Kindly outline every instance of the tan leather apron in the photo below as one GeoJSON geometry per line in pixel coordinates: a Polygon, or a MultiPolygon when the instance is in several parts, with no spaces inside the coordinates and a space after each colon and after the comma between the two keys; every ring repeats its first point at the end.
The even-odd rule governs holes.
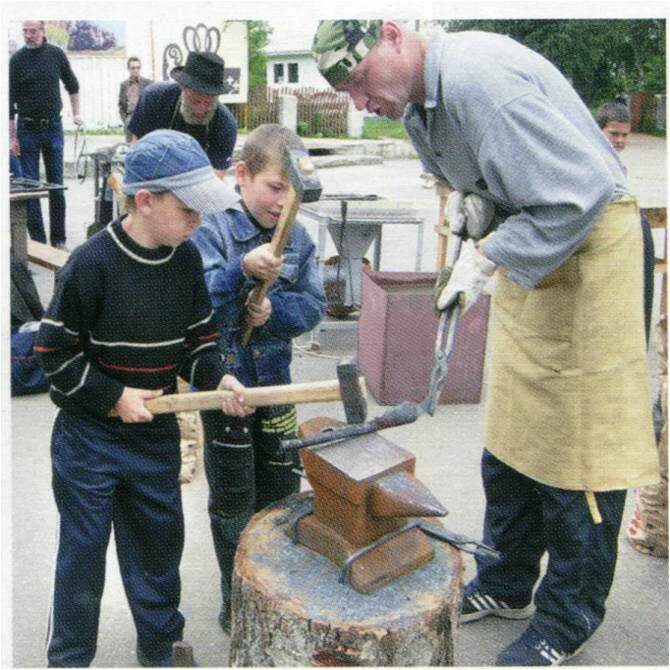
{"type": "Polygon", "coordinates": [[[530,292],[508,279],[504,270],[499,271],[493,301],[491,330],[492,358],[486,415],[486,448],[500,460],[539,482],[564,489],[597,491],[630,488],[658,481],[658,459],[654,443],[650,396],[650,387],[645,348],[642,290],[642,244],[639,209],[633,197],[611,203],[579,250],[530,292]]]}

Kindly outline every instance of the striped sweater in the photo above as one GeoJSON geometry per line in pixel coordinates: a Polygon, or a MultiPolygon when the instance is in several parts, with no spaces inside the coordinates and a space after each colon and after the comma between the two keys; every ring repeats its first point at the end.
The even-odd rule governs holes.
{"type": "Polygon", "coordinates": [[[137,244],[126,234],[119,220],[113,222],[73,252],[67,264],[59,271],[55,293],[40,327],[35,348],[51,384],[50,395],[55,404],[76,414],[106,417],[122,393],[124,386],[174,391],[178,375],[200,390],[214,388],[220,380],[223,370],[211,308],[199,253],[190,241],[175,248],[148,249],[137,244]]]}

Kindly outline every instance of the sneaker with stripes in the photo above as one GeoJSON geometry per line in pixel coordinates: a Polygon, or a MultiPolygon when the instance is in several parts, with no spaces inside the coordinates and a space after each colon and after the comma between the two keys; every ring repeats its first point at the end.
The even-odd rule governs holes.
{"type": "Polygon", "coordinates": [[[504,601],[487,594],[476,590],[465,594],[462,602],[460,618],[460,623],[466,623],[480,619],[490,615],[508,619],[524,619],[530,617],[534,609],[531,604],[521,607],[512,607],[504,601]]]}
{"type": "Polygon", "coordinates": [[[568,659],[573,657],[580,651],[581,647],[570,653],[565,652],[558,649],[531,628],[529,628],[515,641],[508,646],[496,659],[496,666],[553,666],[560,665],[568,659]]]}

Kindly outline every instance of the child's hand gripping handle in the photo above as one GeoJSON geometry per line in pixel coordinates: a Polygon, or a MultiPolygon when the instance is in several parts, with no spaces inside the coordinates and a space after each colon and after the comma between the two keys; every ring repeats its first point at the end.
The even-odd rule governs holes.
{"type": "MultiPolygon", "coordinates": [[[[290,188],[271,242],[271,248],[276,257],[282,256],[301,202],[313,202],[319,199],[322,190],[320,181],[305,146],[288,148],[283,158],[283,167],[290,183],[290,188]]],[[[252,304],[261,305],[272,282],[263,282],[250,293],[252,304]]],[[[242,335],[242,345],[247,346],[253,327],[247,323],[242,335]]]]}
{"type": "MultiPolygon", "coordinates": [[[[274,256],[278,258],[282,256],[285,247],[289,237],[291,229],[299,208],[300,200],[294,188],[290,186],[286,202],[283,207],[278,223],[271,241],[270,246],[274,256]]],[[[261,304],[266,296],[272,283],[271,281],[263,281],[256,286],[250,293],[250,302],[257,305],[261,304]]],[[[243,331],[241,340],[244,347],[248,344],[253,328],[250,324],[246,324],[243,331]]]]}

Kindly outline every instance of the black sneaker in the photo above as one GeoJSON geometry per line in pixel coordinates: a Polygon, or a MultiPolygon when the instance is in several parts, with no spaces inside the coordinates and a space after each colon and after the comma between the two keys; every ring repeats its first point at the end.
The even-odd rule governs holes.
{"type": "Polygon", "coordinates": [[[574,657],[581,649],[580,647],[571,653],[565,652],[553,646],[550,642],[543,638],[535,631],[529,628],[515,641],[508,646],[496,659],[496,666],[555,666],[560,665],[570,658],[574,657]]]}
{"type": "Polygon", "coordinates": [[[529,618],[533,611],[532,603],[522,607],[512,607],[504,601],[476,590],[464,595],[461,608],[460,623],[466,623],[478,620],[490,615],[508,619],[522,619],[529,618]]]}
{"type": "Polygon", "coordinates": [[[222,629],[226,634],[230,635],[231,629],[231,606],[230,602],[224,602],[221,607],[220,611],[218,615],[218,620],[219,624],[222,629]]]}

